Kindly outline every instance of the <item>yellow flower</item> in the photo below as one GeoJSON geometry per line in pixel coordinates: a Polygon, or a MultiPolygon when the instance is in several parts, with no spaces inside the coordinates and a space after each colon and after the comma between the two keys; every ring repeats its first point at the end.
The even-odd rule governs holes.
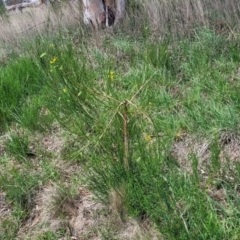
{"type": "Polygon", "coordinates": [[[114,79],[114,75],[115,75],[114,71],[110,71],[109,76],[112,81],[114,79]]]}
{"type": "Polygon", "coordinates": [[[152,105],[152,102],[150,102],[147,104],[152,105]]]}
{"type": "Polygon", "coordinates": [[[180,133],[179,131],[176,135],[177,138],[180,138],[182,135],[181,131],[180,133]]]}
{"type": "Polygon", "coordinates": [[[148,141],[148,142],[152,140],[152,136],[151,135],[147,135],[146,137],[146,141],[148,141]]]}
{"type": "Polygon", "coordinates": [[[180,131],[179,130],[175,136],[176,138],[177,139],[181,140],[186,134],[184,131],[181,130],[180,131]]]}
{"type": "Polygon", "coordinates": [[[64,92],[62,93],[64,93],[68,92],[67,91],[66,87],[65,89],[64,87],[62,91],[64,92]]]}
{"type": "Polygon", "coordinates": [[[56,62],[57,58],[55,55],[54,57],[51,61],[50,59],[50,64],[54,64],[56,62]]]}

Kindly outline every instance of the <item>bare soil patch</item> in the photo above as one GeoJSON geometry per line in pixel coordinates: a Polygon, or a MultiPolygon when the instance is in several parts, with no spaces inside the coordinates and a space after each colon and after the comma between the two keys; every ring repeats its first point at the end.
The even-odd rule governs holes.
{"type": "Polygon", "coordinates": [[[64,228],[67,233],[66,235],[71,239],[85,240],[89,239],[94,240],[103,239],[107,236],[111,239],[115,238],[124,240],[125,239],[154,239],[152,240],[162,239],[154,226],[147,221],[141,224],[129,218],[125,221],[120,220],[119,216],[117,216],[109,211],[108,207],[96,201],[93,194],[87,191],[84,187],[80,187],[78,195],[72,199],[62,195],[56,185],[52,184],[43,188],[36,197],[36,204],[26,225],[21,230],[19,238],[24,240],[26,236],[38,236],[44,232],[51,231],[56,232],[59,228],[64,228]]]}
{"type": "MultiPolygon", "coordinates": [[[[204,168],[208,167],[210,163],[211,153],[211,144],[213,144],[214,139],[210,140],[206,138],[186,135],[174,142],[171,152],[173,156],[179,163],[182,169],[190,172],[192,169],[192,162],[191,157],[196,156],[198,160],[198,164],[199,170],[204,170],[204,168]]],[[[218,140],[219,154],[219,158],[220,162],[224,165],[228,160],[232,164],[240,161],[240,135],[232,132],[224,132],[220,134],[218,140]]]]}
{"type": "Polygon", "coordinates": [[[0,219],[6,218],[6,217],[10,215],[11,211],[11,209],[9,205],[7,204],[6,199],[5,193],[0,191],[0,219]]]}

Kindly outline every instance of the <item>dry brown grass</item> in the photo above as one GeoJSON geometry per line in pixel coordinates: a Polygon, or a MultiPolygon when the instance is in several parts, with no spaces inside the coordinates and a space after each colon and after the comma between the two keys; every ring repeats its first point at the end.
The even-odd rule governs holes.
{"type": "Polygon", "coordinates": [[[51,6],[42,5],[38,7],[31,8],[27,8],[23,9],[22,13],[19,11],[10,12],[8,18],[0,18],[0,30],[1,34],[0,38],[0,42],[11,43],[20,43],[23,38],[33,38],[34,34],[38,34],[43,35],[47,31],[52,31],[60,29],[58,27],[65,28],[76,25],[81,21],[81,14],[78,7],[77,3],[73,3],[69,4],[62,4],[62,6],[55,6],[56,10],[54,12],[51,6]]]}
{"type": "Polygon", "coordinates": [[[154,225],[147,220],[141,223],[140,223],[135,220],[128,218],[123,222],[118,218],[116,218],[116,214],[109,211],[109,208],[94,200],[94,195],[84,189],[84,187],[80,187],[78,195],[72,199],[62,194],[62,192],[56,184],[52,184],[45,187],[40,191],[36,197],[36,203],[26,224],[19,233],[18,239],[38,239],[45,232],[50,231],[55,232],[60,228],[64,228],[67,232],[64,239],[79,239],[83,240],[87,239],[96,240],[105,239],[106,235],[110,239],[115,238],[125,240],[130,239],[128,240],[140,239],[142,240],[149,239],[159,240],[163,238],[156,229],[154,225]]]}
{"type": "Polygon", "coordinates": [[[0,191],[0,220],[6,218],[9,214],[10,216],[11,209],[9,205],[7,204],[6,200],[6,196],[5,196],[6,194],[0,191]]]}
{"type": "MultiPolygon", "coordinates": [[[[127,12],[123,27],[126,32],[128,30],[138,32],[142,32],[146,26],[150,28],[157,35],[163,36],[171,34],[175,36],[191,33],[193,27],[200,26],[205,26],[213,28],[220,32],[226,31],[229,32],[239,32],[240,28],[240,6],[236,0],[225,0],[221,1],[215,0],[155,0],[141,0],[137,1],[127,1],[127,12]]],[[[70,26],[74,26],[79,27],[83,26],[81,5],[80,7],[77,3],[73,1],[52,6],[42,5],[36,8],[29,8],[23,9],[23,12],[10,12],[8,20],[0,18],[0,42],[11,42],[18,43],[22,37],[32,37],[33,33],[42,34],[47,31],[52,31],[70,26]]]]}
{"type": "Polygon", "coordinates": [[[191,31],[193,27],[200,26],[205,26],[212,27],[219,31],[222,31],[226,29],[239,32],[240,28],[240,23],[239,19],[240,13],[240,7],[238,1],[234,0],[221,0],[223,1],[215,0],[140,0],[138,1],[128,2],[128,7],[127,11],[130,19],[136,18],[136,21],[138,25],[149,23],[149,27],[157,34],[166,35],[167,32],[176,36],[177,35],[187,34],[191,31]],[[134,14],[131,14],[131,11],[136,4],[139,8],[141,12],[137,14],[133,10],[134,14]]]}
{"type": "MultiPolygon", "coordinates": [[[[172,153],[174,157],[179,160],[179,164],[184,171],[192,172],[192,163],[190,159],[194,154],[198,159],[199,163],[198,166],[200,171],[204,173],[209,168],[211,155],[211,151],[210,147],[214,139],[213,139],[211,143],[211,140],[195,136],[190,136],[186,135],[179,139],[175,142],[172,148],[172,153]]],[[[218,144],[221,149],[219,153],[219,159],[221,162],[222,167],[226,166],[228,160],[230,161],[232,166],[239,161],[240,157],[240,136],[232,132],[226,132],[221,133],[218,140],[218,144]]]]}
{"type": "Polygon", "coordinates": [[[109,207],[112,213],[113,214],[120,218],[124,213],[125,211],[124,206],[124,202],[125,192],[124,187],[120,187],[119,189],[111,189],[109,192],[109,207]]]}

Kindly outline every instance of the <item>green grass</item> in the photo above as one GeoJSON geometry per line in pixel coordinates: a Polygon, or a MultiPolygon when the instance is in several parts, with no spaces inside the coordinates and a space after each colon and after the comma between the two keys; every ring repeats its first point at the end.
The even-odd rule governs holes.
{"type": "MultiPolygon", "coordinates": [[[[154,41],[145,32],[141,39],[119,33],[102,36],[98,48],[92,38],[87,42],[75,45],[68,33],[61,32],[52,37],[39,36],[25,44],[22,54],[9,61],[0,71],[0,121],[2,136],[8,134],[9,138],[4,142],[3,153],[0,157],[0,190],[6,193],[7,202],[12,209],[10,217],[0,221],[1,239],[17,239],[19,230],[33,208],[34,198],[41,187],[54,182],[66,191],[65,196],[71,196],[71,192],[76,194],[78,188],[83,183],[105,204],[111,203],[110,194],[114,188],[122,204],[117,210],[123,221],[129,215],[141,221],[148,218],[154,223],[165,239],[237,239],[240,231],[239,212],[239,169],[238,158],[232,161],[230,156],[223,156],[222,151],[225,145],[221,143],[222,133],[239,135],[239,77],[240,49],[238,39],[230,40],[224,36],[206,28],[198,28],[193,36],[177,41],[154,41]],[[38,148],[32,153],[33,137],[39,134],[54,136],[54,126],[57,122],[66,132],[64,137],[69,140],[60,153],[47,151],[39,142],[38,148]],[[172,152],[174,144],[185,141],[186,136],[202,143],[204,138],[208,143],[207,156],[204,160],[193,151],[189,152],[186,160],[191,168],[187,168],[172,152]],[[80,178],[77,171],[66,174],[60,163],[65,164],[74,164],[77,169],[83,168],[84,172],[80,178]],[[221,191],[223,197],[220,201],[215,195],[221,191]],[[13,221],[14,228],[8,230],[13,221]],[[24,134],[18,133],[20,128],[24,134]]],[[[49,231],[42,233],[38,239],[55,239],[65,234],[66,229],[60,233],[49,231]]]]}

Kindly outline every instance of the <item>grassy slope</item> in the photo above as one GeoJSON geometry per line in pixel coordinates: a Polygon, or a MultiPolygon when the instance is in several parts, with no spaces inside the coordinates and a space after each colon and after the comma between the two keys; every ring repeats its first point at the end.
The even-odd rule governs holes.
{"type": "Polygon", "coordinates": [[[240,48],[237,36],[230,40],[228,36],[205,27],[198,27],[187,37],[177,40],[155,40],[156,33],[147,26],[136,30],[136,36],[130,35],[130,26],[114,33],[102,32],[96,37],[89,34],[88,30],[80,28],[60,28],[55,35],[39,33],[31,40],[25,40],[21,48],[8,53],[1,60],[2,64],[0,74],[0,124],[1,128],[0,163],[0,210],[2,214],[0,221],[0,239],[54,239],[76,237],[80,239],[90,239],[98,236],[103,239],[152,239],[154,234],[161,240],[160,234],[153,232],[153,223],[164,239],[237,239],[239,234],[239,158],[239,61],[240,48]],[[122,232],[124,227],[133,231],[126,216],[131,216],[138,220],[143,230],[136,231],[140,236],[122,232]],[[86,189],[91,190],[108,208],[98,205],[94,209],[90,193],[86,189]],[[92,220],[89,228],[85,222],[85,231],[79,227],[79,218],[86,222],[92,220]],[[92,217],[83,217],[80,210],[90,212],[92,217]]]}

